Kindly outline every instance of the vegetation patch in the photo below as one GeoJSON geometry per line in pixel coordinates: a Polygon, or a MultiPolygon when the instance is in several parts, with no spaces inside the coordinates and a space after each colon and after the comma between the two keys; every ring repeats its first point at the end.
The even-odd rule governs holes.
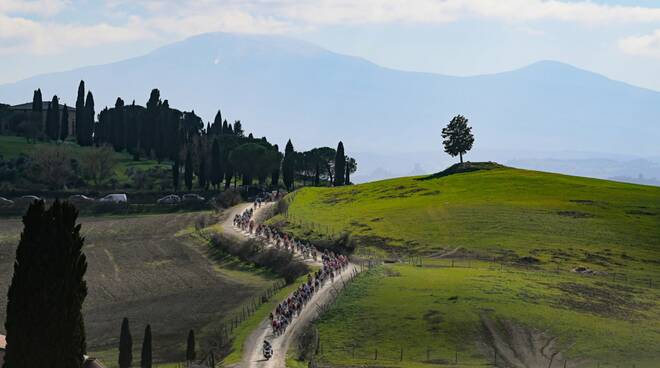
{"type": "Polygon", "coordinates": [[[442,171],[423,178],[419,178],[419,180],[427,180],[436,179],[456,174],[466,173],[483,170],[490,170],[504,168],[506,167],[494,162],[466,162],[464,163],[457,163],[442,171]]]}

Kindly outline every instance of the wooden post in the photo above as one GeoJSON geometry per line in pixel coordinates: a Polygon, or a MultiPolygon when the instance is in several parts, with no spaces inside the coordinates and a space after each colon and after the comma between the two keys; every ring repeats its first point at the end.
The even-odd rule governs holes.
{"type": "Polygon", "coordinates": [[[378,360],[378,349],[375,349],[375,351],[374,360],[378,360]]]}

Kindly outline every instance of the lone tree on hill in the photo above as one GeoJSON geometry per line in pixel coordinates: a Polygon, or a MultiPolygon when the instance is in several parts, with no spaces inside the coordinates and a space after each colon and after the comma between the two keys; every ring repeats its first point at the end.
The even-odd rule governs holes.
{"type": "Polygon", "coordinates": [[[122,322],[121,329],[119,345],[119,355],[118,360],[119,368],[130,368],[132,364],[132,337],[130,331],[128,318],[124,318],[122,322]]]}
{"type": "Polygon", "coordinates": [[[152,368],[152,341],[151,328],[149,324],[146,325],[144,336],[141,353],[141,363],[140,368],[152,368]]]}
{"type": "Polygon", "coordinates": [[[460,155],[460,162],[463,163],[462,155],[466,153],[471,149],[474,142],[474,137],[471,131],[472,128],[468,126],[468,119],[461,115],[456,115],[442,131],[443,143],[445,151],[453,157],[460,155]]]}
{"type": "Polygon", "coordinates": [[[194,331],[191,329],[189,332],[187,341],[186,360],[188,362],[192,362],[196,359],[195,342],[195,338],[194,331]]]}
{"type": "Polygon", "coordinates": [[[87,287],[84,277],[87,267],[86,257],[82,251],[84,240],[80,234],[81,226],[76,224],[78,213],[72,204],[56,200],[48,210],[43,201],[36,201],[31,204],[23,218],[24,227],[16,253],[13,278],[9,288],[5,327],[7,344],[3,367],[18,368],[50,367],[55,368],[81,368],[83,363],[83,356],[86,352],[86,345],[82,306],[87,293],[87,287]]]}

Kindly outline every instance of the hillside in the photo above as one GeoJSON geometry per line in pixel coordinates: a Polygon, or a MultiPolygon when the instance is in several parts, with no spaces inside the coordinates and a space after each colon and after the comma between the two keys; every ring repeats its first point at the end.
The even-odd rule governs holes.
{"type": "Polygon", "coordinates": [[[660,357],[657,347],[660,342],[660,188],[515,169],[487,164],[477,171],[429,177],[408,177],[334,189],[304,188],[291,197],[287,216],[271,219],[299,237],[322,238],[348,231],[358,243],[357,255],[376,256],[398,262],[374,268],[349,287],[332,310],[317,323],[324,348],[320,359],[335,364],[360,364],[373,359],[377,348],[381,365],[400,365],[401,353],[406,366],[453,363],[456,355],[462,364],[473,365],[492,364],[497,355],[500,365],[556,367],[566,367],[609,366],[632,363],[639,367],[653,367],[660,357]],[[547,359],[554,352],[554,364],[547,359]]]}
{"type": "MultiPolygon", "coordinates": [[[[136,162],[131,155],[125,152],[115,152],[113,153],[116,164],[114,171],[115,178],[117,182],[117,186],[122,187],[130,181],[126,171],[130,169],[143,171],[152,168],[170,169],[170,164],[165,162],[159,164],[156,160],[144,159],[136,162]]],[[[56,143],[47,142],[27,143],[25,138],[16,136],[0,136],[0,158],[5,160],[15,158],[21,155],[29,155],[41,148],[47,146],[55,146],[56,143]]],[[[73,157],[79,159],[86,153],[95,148],[91,147],[84,147],[72,142],[66,142],[62,145],[69,154],[73,157]]],[[[12,188],[11,183],[8,188],[12,188]]]]}
{"type": "MultiPolygon", "coordinates": [[[[29,101],[35,88],[41,88],[45,96],[56,94],[65,102],[73,102],[79,80],[84,79],[88,88],[93,91],[98,111],[104,106],[114,104],[118,95],[128,102],[145,103],[152,88],[158,88],[171,105],[187,110],[193,109],[206,120],[211,120],[219,107],[229,119],[241,119],[249,130],[265,135],[281,145],[290,137],[297,146],[309,147],[343,139],[346,146],[357,152],[390,153],[382,147],[396,147],[397,152],[432,150],[439,153],[440,125],[459,113],[469,116],[478,138],[478,148],[511,147],[549,151],[572,150],[649,155],[660,155],[655,137],[660,136],[660,93],[636,87],[558,62],[544,61],[516,70],[489,75],[462,77],[401,71],[384,68],[359,58],[337,54],[308,43],[280,36],[248,35],[215,33],[196,36],[161,48],[142,56],[110,64],[86,67],[64,72],[43,75],[0,86],[0,101],[13,104],[29,101]],[[291,137],[291,132],[306,132],[291,137]]],[[[376,168],[361,167],[368,173],[376,168]]]]}

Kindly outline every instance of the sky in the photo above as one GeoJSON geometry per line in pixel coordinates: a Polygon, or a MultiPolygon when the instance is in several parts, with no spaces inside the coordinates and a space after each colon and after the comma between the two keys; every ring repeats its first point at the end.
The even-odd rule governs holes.
{"type": "Polygon", "coordinates": [[[0,0],[0,83],[8,83],[38,74],[66,70],[88,65],[108,63],[144,54],[158,47],[196,34],[217,31],[245,33],[279,34],[306,40],[336,52],[362,57],[383,66],[405,70],[455,75],[471,75],[493,73],[514,69],[542,60],[560,61],[635,85],[660,91],[660,0],[289,0],[30,0],[0,0]]]}

